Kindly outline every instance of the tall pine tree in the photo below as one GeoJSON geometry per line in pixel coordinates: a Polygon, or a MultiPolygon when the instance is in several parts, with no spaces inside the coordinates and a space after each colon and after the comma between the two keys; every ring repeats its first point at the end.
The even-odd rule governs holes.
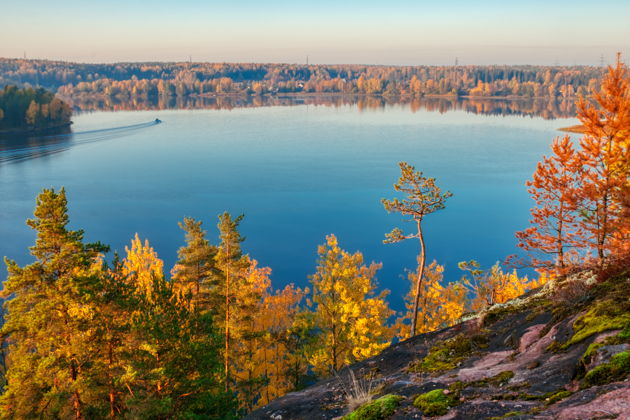
{"type": "Polygon", "coordinates": [[[206,238],[206,233],[202,228],[202,222],[192,218],[186,217],[179,225],[181,229],[185,232],[185,240],[186,244],[178,250],[178,260],[172,270],[172,278],[179,290],[185,293],[191,293],[193,297],[192,303],[206,310],[210,309],[209,298],[213,288],[215,288],[215,264],[214,259],[217,253],[217,248],[211,245],[206,238]]]}
{"type": "Polygon", "coordinates": [[[83,244],[83,230],[72,231],[67,228],[69,222],[65,190],[46,189],[38,197],[33,219],[26,223],[37,232],[36,244],[30,250],[35,262],[22,268],[14,261],[7,259],[8,278],[4,285],[6,317],[2,332],[8,343],[8,364],[6,389],[0,400],[3,418],[57,417],[83,419],[92,408],[100,405],[99,396],[90,391],[95,379],[92,362],[94,349],[91,344],[97,333],[93,323],[97,309],[92,294],[99,282],[97,256],[108,249],[103,244],[83,244]]]}

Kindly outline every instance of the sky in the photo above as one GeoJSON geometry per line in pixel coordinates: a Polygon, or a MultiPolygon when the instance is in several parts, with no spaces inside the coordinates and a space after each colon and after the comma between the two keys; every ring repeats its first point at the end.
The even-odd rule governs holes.
{"type": "Polygon", "coordinates": [[[537,0],[437,0],[433,1],[417,0],[314,0],[224,0],[0,0],[0,57],[23,57],[88,62],[144,61],[181,61],[186,60],[220,62],[271,62],[304,63],[308,59],[311,64],[341,64],[435,65],[454,64],[479,64],[596,65],[613,62],[616,51],[630,55],[630,0],[573,1],[537,0]]]}

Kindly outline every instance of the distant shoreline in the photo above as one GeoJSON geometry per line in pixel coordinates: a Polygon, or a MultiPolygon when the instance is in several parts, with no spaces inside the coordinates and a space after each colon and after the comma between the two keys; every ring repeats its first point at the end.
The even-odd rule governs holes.
{"type": "Polygon", "coordinates": [[[564,132],[570,133],[583,134],[584,132],[584,126],[580,124],[576,125],[572,126],[559,128],[558,130],[564,132]]]}
{"type": "Polygon", "coordinates": [[[389,95],[381,93],[356,93],[334,92],[279,92],[259,94],[254,94],[243,92],[221,93],[218,94],[213,92],[202,94],[191,94],[184,96],[191,98],[213,98],[230,97],[251,98],[274,97],[279,98],[320,97],[324,96],[333,97],[339,97],[390,98],[421,99],[425,98],[434,99],[453,99],[492,100],[540,100],[551,101],[576,100],[580,98],[576,95],[565,97],[533,96],[521,96],[515,95],[499,96],[501,95],[489,96],[461,95],[451,94],[427,94],[419,96],[415,95],[403,95],[397,94],[393,95],[389,95]]]}

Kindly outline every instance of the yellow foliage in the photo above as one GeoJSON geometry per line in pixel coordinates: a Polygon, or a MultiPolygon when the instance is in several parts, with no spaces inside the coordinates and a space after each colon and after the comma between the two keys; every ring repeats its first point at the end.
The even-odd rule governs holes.
{"type": "MultiPolygon", "coordinates": [[[[418,313],[416,333],[424,333],[433,331],[453,325],[463,314],[466,309],[466,290],[460,283],[451,283],[446,286],[442,286],[444,267],[434,261],[425,269],[422,287],[420,291],[420,301],[418,313]]],[[[403,316],[397,319],[395,327],[399,338],[406,339],[410,337],[410,326],[413,314],[413,306],[415,295],[415,282],[417,278],[417,272],[409,272],[410,289],[405,298],[405,303],[407,311],[403,316]]]]}
{"type": "Polygon", "coordinates": [[[547,275],[541,275],[537,280],[529,280],[527,276],[519,277],[515,269],[510,273],[504,273],[498,263],[497,263],[486,272],[479,270],[479,265],[474,261],[460,263],[460,268],[470,272],[472,278],[464,276],[462,280],[465,285],[473,292],[473,298],[471,304],[471,309],[476,312],[494,304],[503,303],[520,296],[530,290],[543,285],[549,279],[547,275]]]}
{"type": "Polygon", "coordinates": [[[124,276],[135,281],[138,290],[150,296],[152,287],[154,277],[163,277],[163,261],[159,257],[146,239],[143,244],[136,233],[131,242],[131,248],[125,247],[127,255],[123,262],[122,271],[124,276]]]}
{"type": "Polygon", "coordinates": [[[351,363],[377,354],[389,345],[392,336],[391,330],[387,325],[387,319],[393,314],[385,300],[388,290],[376,295],[375,273],[382,265],[373,263],[368,267],[363,264],[363,255],[359,252],[351,254],[341,249],[335,236],[328,235],[326,244],[319,247],[318,252],[320,257],[317,271],[311,278],[313,292],[311,305],[314,310],[315,324],[321,332],[318,344],[310,354],[310,361],[317,373],[325,376],[351,363]]]}
{"type": "Polygon", "coordinates": [[[290,285],[274,293],[265,293],[257,314],[255,318],[255,330],[260,335],[252,358],[254,366],[253,376],[266,378],[266,383],[260,390],[260,398],[257,405],[263,405],[295,389],[297,379],[291,373],[291,367],[299,366],[302,362],[299,357],[289,346],[288,335],[299,309],[299,304],[308,291],[290,285]]]}

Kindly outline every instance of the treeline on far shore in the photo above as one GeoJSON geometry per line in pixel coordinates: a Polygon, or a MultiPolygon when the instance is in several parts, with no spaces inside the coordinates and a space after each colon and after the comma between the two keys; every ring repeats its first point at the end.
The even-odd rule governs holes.
{"type": "Polygon", "coordinates": [[[10,84],[40,86],[56,91],[63,97],[92,96],[114,98],[126,98],[213,96],[238,93],[256,96],[260,95],[333,93],[412,97],[437,95],[481,97],[547,98],[571,98],[586,94],[598,88],[605,69],[592,66],[394,66],[269,64],[245,63],[201,63],[189,62],[167,63],[131,63],[91,64],[41,60],[0,59],[0,85],[10,84]]]}

